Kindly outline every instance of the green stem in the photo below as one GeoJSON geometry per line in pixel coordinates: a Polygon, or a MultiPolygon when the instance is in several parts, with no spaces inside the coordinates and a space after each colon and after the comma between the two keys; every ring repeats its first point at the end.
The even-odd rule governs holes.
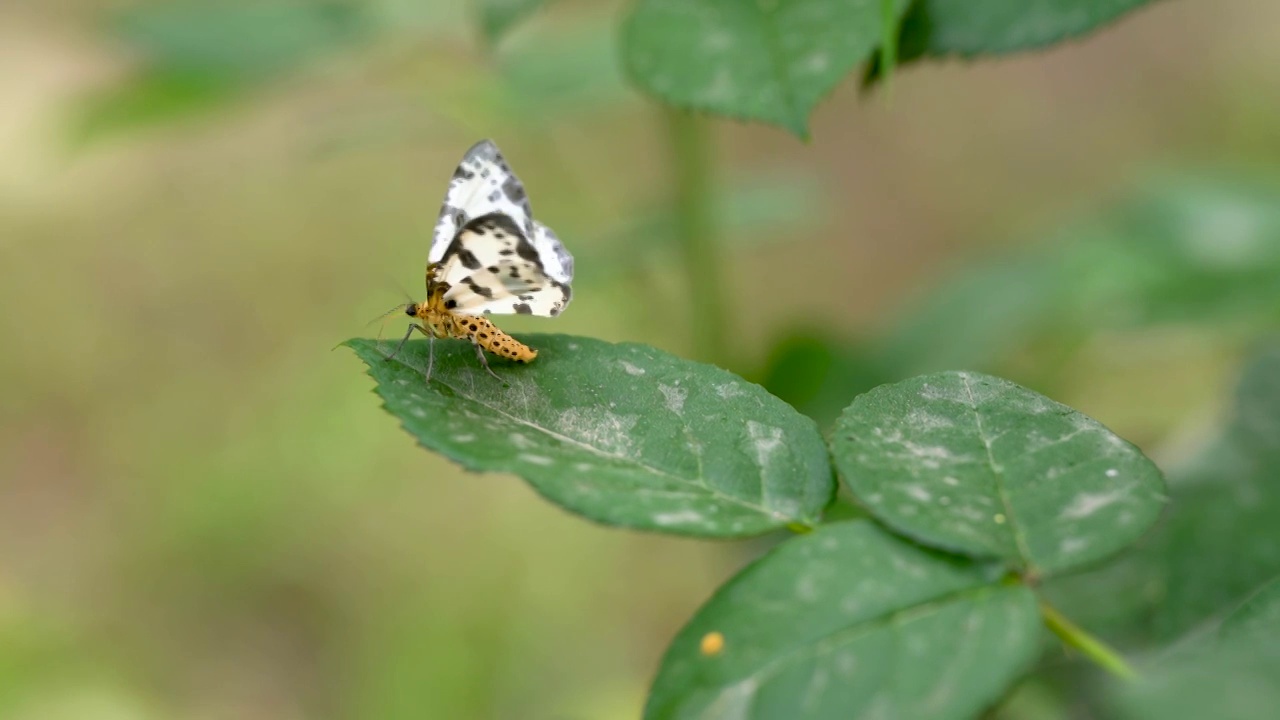
{"type": "Polygon", "coordinates": [[[881,44],[879,56],[879,61],[882,80],[886,87],[889,87],[898,60],[898,39],[900,28],[894,1],[890,0],[881,0],[881,44]]]}
{"type": "Polygon", "coordinates": [[[1112,674],[1125,680],[1132,680],[1136,678],[1136,673],[1120,654],[1089,634],[1064,616],[1049,604],[1042,602],[1040,606],[1042,616],[1047,627],[1052,631],[1067,645],[1075,648],[1098,665],[1112,674]]]}
{"type": "Polygon", "coordinates": [[[683,254],[683,263],[688,285],[693,349],[696,356],[706,361],[720,364],[731,355],[727,350],[729,334],[723,279],[724,261],[719,252],[713,205],[712,138],[707,121],[690,113],[674,108],[665,108],[674,178],[674,204],[677,240],[683,254]]]}

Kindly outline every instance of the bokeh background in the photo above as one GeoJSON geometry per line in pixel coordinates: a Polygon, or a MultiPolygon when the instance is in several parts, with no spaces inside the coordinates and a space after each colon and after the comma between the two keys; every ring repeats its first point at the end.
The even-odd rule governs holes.
{"type": "MultiPolygon", "coordinates": [[[[628,86],[615,58],[620,2],[559,1],[491,46],[469,4],[435,0],[241,3],[49,1],[0,3],[0,642],[0,717],[28,719],[507,718],[546,720],[635,718],[665,643],[713,589],[768,542],[709,544],[598,528],[548,505],[514,477],[470,475],[419,449],[381,409],[359,362],[337,342],[381,331],[370,319],[421,290],[428,238],[445,182],[463,150],[482,136],[496,139],[528,186],[537,216],[557,229],[579,260],[574,305],[558,320],[515,318],[503,327],[647,342],[686,356],[696,353],[681,253],[674,243],[672,147],[663,110],[628,86]]],[[[1046,52],[981,63],[929,62],[902,68],[887,88],[864,94],[854,77],[817,110],[809,145],[773,128],[707,121],[714,148],[716,217],[729,303],[721,361],[827,422],[860,390],[925,370],[966,367],[999,373],[1086,411],[1169,465],[1191,453],[1216,424],[1241,360],[1258,339],[1280,326],[1280,5],[1264,0],[1201,2],[1159,2],[1100,32],[1046,52]]]]}

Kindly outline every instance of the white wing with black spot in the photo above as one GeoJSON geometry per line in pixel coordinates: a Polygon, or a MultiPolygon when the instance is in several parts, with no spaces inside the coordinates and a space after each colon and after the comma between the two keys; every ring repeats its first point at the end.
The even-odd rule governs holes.
{"type": "Polygon", "coordinates": [[[571,297],[570,283],[573,276],[573,258],[550,228],[533,220],[526,191],[493,142],[485,139],[468,150],[454,173],[436,225],[429,260],[441,264],[435,279],[450,285],[444,296],[447,308],[463,314],[510,314],[557,315],[566,307],[571,297]]]}
{"type": "Polygon", "coordinates": [[[543,269],[546,274],[554,279],[566,284],[572,281],[574,266],[573,258],[552,230],[539,222],[534,221],[534,229],[532,243],[538,254],[543,269]]]}
{"type": "Polygon", "coordinates": [[[471,147],[465,154],[452,177],[434,231],[429,257],[430,262],[440,262],[456,236],[472,219],[498,212],[507,217],[528,237],[534,234],[534,225],[528,199],[523,185],[511,170],[495,144],[489,140],[482,140],[471,147]]]}
{"type": "Polygon", "coordinates": [[[534,237],[540,240],[535,243],[526,238],[511,219],[499,213],[475,218],[460,231],[443,254],[444,258],[435,279],[450,286],[444,295],[445,307],[461,314],[526,314],[546,316],[557,316],[567,305],[571,297],[572,259],[549,230],[539,224],[534,237]]]}

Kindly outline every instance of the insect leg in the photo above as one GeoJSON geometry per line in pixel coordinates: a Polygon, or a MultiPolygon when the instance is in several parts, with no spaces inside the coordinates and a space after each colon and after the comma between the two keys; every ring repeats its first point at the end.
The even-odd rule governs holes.
{"type": "Polygon", "coordinates": [[[428,334],[426,330],[421,326],[415,323],[411,323],[408,328],[404,336],[395,349],[391,354],[384,357],[384,361],[390,361],[399,353],[415,329],[425,334],[428,334]]]}
{"type": "Polygon", "coordinates": [[[478,358],[485,370],[496,379],[497,379],[501,382],[502,378],[493,371],[489,365],[483,348],[477,343],[473,345],[476,349],[478,358]]]}
{"type": "Polygon", "coordinates": [[[428,335],[429,345],[429,360],[425,375],[425,382],[429,383],[431,378],[434,361],[434,347],[435,333],[424,333],[428,335]]]}

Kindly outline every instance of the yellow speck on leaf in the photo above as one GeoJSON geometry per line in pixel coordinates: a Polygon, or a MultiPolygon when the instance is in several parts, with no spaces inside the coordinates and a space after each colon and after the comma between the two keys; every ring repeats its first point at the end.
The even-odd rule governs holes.
{"type": "Polygon", "coordinates": [[[723,651],[725,639],[722,633],[713,631],[706,634],[702,637],[700,644],[700,651],[705,656],[713,656],[717,655],[723,651]]]}

